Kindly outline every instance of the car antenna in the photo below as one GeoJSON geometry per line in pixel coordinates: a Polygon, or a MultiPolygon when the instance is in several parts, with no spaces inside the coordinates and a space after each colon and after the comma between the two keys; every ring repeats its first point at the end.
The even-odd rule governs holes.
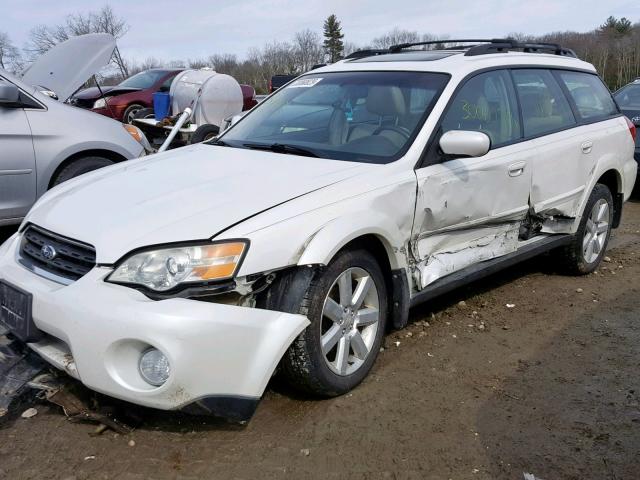
{"type": "Polygon", "coordinates": [[[100,98],[104,99],[106,105],[112,117],[112,118],[116,119],[116,117],[111,107],[108,103],[103,91],[100,86],[96,76],[94,73],[93,78],[100,93],[100,98]]]}

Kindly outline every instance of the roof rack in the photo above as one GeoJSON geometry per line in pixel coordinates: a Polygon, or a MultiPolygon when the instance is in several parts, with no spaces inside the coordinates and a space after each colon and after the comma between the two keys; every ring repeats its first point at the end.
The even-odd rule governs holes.
{"type": "Polygon", "coordinates": [[[343,59],[355,59],[367,57],[372,56],[381,55],[390,53],[389,49],[364,49],[353,52],[345,57],[343,59]]]}
{"type": "Polygon", "coordinates": [[[504,53],[515,50],[519,50],[526,53],[551,53],[556,55],[577,58],[575,52],[558,44],[542,42],[521,42],[514,39],[508,38],[506,39],[447,39],[408,43],[404,43],[392,46],[385,50],[361,50],[353,53],[346,57],[346,59],[352,59],[378,55],[400,53],[404,50],[417,46],[442,45],[444,50],[466,50],[465,56],[474,56],[487,54],[504,53]],[[465,43],[474,45],[444,47],[444,44],[450,44],[452,43],[465,43]]]}

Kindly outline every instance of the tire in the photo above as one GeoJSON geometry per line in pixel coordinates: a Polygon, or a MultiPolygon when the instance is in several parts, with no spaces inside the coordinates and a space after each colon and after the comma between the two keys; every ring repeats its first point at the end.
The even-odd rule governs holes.
{"type": "Polygon", "coordinates": [[[83,174],[114,164],[112,160],[103,157],[93,156],[87,156],[74,160],[63,168],[52,181],[52,187],[83,174]]]}
{"type": "Polygon", "coordinates": [[[127,124],[131,124],[134,118],[138,118],[135,115],[141,110],[145,109],[144,105],[138,104],[130,104],[126,109],[123,114],[122,122],[127,124]]]}
{"type": "Polygon", "coordinates": [[[343,394],[353,389],[367,376],[377,357],[384,337],[387,315],[387,294],[383,274],[374,257],[366,250],[345,250],[338,253],[325,270],[315,276],[301,304],[301,314],[307,315],[311,323],[295,340],[284,355],[281,366],[281,374],[290,386],[304,393],[322,397],[331,397],[343,394]],[[368,284],[360,309],[354,308],[343,309],[344,304],[352,303],[364,284],[368,284]],[[331,340],[327,345],[332,346],[323,353],[321,342],[331,340]],[[377,322],[361,326],[360,322],[373,322],[377,307],[377,322]],[[349,288],[342,285],[349,285],[354,295],[348,295],[349,288]],[[345,291],[343,300],[338,299],[345,291]],[[367,313],[366,317],[357,315],[367,313]],[[340,355],[341,351],[349,355],[340,355]],[[334,319],[329,318],[329,313],[334,319]]]}
{"type": "Polygon", "coordinates": [[[155,118],[154,112],[154,108],[142,108],[136,112],[133,118],[136,119],[142,119],[155,118]]]}
{"type": "Polygon", "coordinates": [[[613,200],[612,195],[608,187],[602,184],[596,184],[588,200],[578,229],[571,243],[559,251],[565,272],[575,275],[585,275],[594,271],[599,265],[604,255],[611,233],[611,227],[613,219],[613,200]]]}
{"type": "Polygon", "coordinates": [[[213,138],[219,134],[219,127],[215,125],[205,124],[207,125],[202,125],[197,128],[190,139],[190,143],[193,144],[199,143],[213,138]]]}

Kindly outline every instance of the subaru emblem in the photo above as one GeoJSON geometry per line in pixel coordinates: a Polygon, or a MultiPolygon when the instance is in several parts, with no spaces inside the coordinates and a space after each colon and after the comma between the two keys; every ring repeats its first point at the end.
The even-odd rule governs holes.
{"type": "Polygon", "coordinates": [[[45,259],[49,260],[53,260],[57,255],[57,253],[55,249],[52,245],[46,244],[41,248],[41,254],[43,255],[45,259]]]}

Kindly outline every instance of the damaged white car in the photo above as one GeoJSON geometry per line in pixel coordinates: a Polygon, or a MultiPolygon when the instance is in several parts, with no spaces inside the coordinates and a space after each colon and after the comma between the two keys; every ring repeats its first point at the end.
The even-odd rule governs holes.
{"type": "Polygon", "coordinates": [[[212,413],[238,419],[250,417],[276,369],[295,387],[313,395],[332,396],[348,392],[366,377],[377,357],[386,328],[405,326],[410,307],[517,261],[554,249],[570,273],[585,274],[596,269],[635,181],[634,128],[620,112],[592,66],[557,45],[534,45],[492,40],[450,50],[425,51],[406,44],[383,51],[362,52],[298,78],[267,99],[216,140],[105,168],[56,187],[37,202],[15,235],[0,248],[0,321],[44,358],[94,390],[138,404],[161,409],[212,413]]]}

